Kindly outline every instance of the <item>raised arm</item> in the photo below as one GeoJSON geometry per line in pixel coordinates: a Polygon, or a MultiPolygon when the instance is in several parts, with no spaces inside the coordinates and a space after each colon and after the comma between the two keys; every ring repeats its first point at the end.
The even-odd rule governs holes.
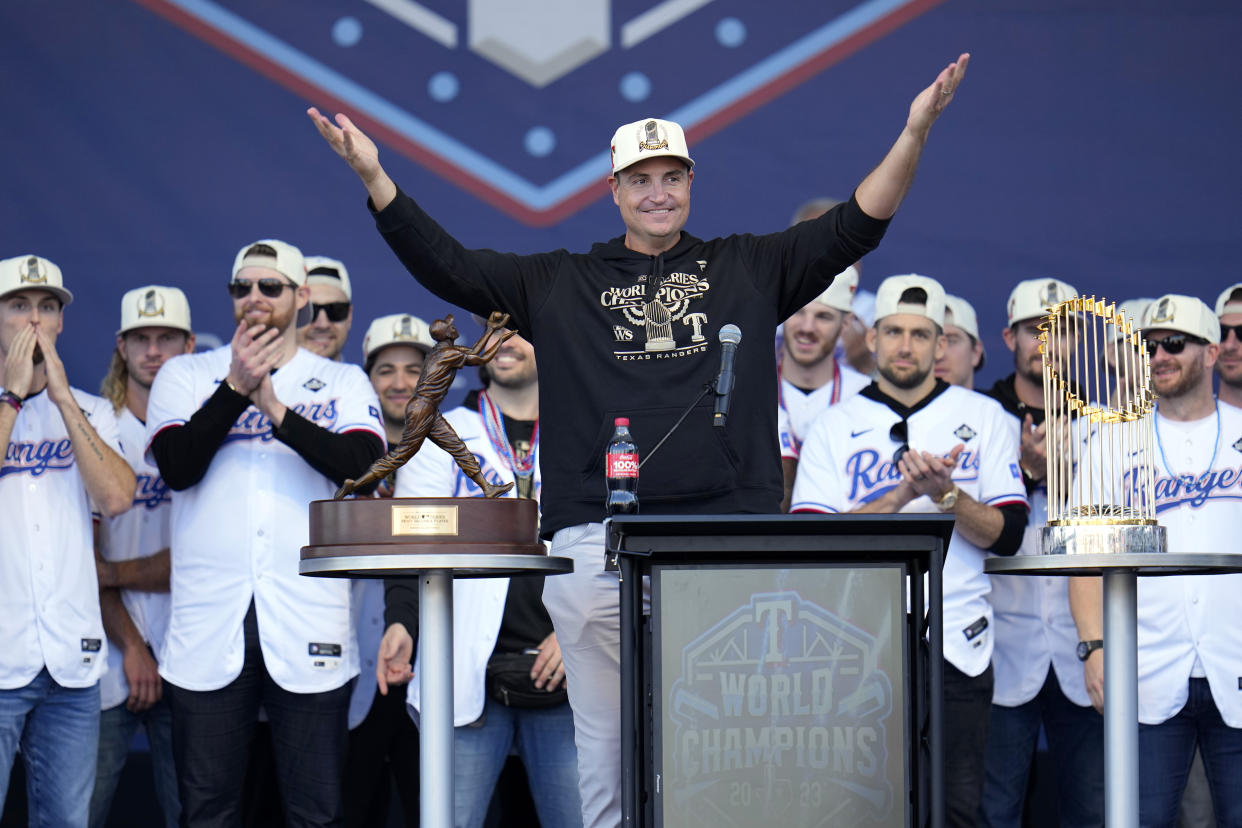
{"type": "Polygon", "coordinates": [[[964,52],[958,59],[942,70],[933,83],[919,94],[911,105],[907,122],[902,132],[883,160],[858,186],[854,196],[862,210],[875,219],[888,219],[894,215],[909,189],[914,177],[930,128],[953,98],[965,74],[970,56],[964,52]]]}
{"type": "Polygon", "coordinates": [[[396,185],[383,168],[378,159],[378,150],[374,142],[357,128],[347,116],[338,113],[335,117],[336,125],[316,108],[311,106],[306,112],[323,138],[360,178],[367,190],[376,211],[381,211],[396,197],[397,191],[396,185]]]}

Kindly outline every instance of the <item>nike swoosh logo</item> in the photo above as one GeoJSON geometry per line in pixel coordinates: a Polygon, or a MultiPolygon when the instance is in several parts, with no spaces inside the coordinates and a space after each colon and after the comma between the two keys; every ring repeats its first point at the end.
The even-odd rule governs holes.
{"type": "Polygon", "coordinates": [[[874,427],[870,428],[864,429],[857,431],[851,431],[850,438],[855,438],[872,430],[874,427]]]}

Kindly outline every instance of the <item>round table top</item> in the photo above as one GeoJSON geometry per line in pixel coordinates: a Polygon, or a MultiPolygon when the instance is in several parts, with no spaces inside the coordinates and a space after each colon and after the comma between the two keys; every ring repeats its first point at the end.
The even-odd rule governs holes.
{"type": "Polygon", "coordinates": [[[373,578],[416,576],[432,570],[447,570],[456,578],[497,577],[511,577],[527,575],[554,575],[572,572],[574,567],[572,558],[519,554],[392,554],[325,557],[300,560],[299,574],[322,577],[373,578]]]}
{"type": "Polygon", "coordinates": [[[1125,553],[1121,554],[1037,555],[1018,555],[1011,557],[992,557],[984,561],[984,570],[987,574],[1092,576],[1120,570],[1130,570],[1141,576],[1157,576],[1234,573],[1242,572],[1242,555],[1225,553],[1125,553]]]}

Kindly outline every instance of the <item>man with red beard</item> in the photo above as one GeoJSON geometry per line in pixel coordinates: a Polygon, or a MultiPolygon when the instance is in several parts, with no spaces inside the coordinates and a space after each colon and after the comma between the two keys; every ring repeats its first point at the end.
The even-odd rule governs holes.
{"type": "Polygon", "coordinates": [[[1216,300],[1215,309],[1221,328],[1220,349],[1215,371],[1219,377],[1218,400],[1242,409],[1242,283],[1237,283],[1226,289],[1216,300]]]}
{"type": "Polygon", "coordinates": [[[301,577],[298,572],[299,549],[308,542],[308,503],[331,497],[337,484],[366,470],[384,449],[376,395],[359,367],[331,361],[296,345],[296,314],[310,299],[301,251],[282,241],[264,240],[243,247],[235,257],[229,289],[238,326],[229,344],[205,353],[174,357],[159,370],[148,401],[147,452],[174,493],[171,522],[171,610],[167,638],[158,660],[173,714],[173,743],[184,826],[238,823],[250,739],[261,706],[270,719],[279,787],[289,820],[302,825],[339,825],[342,819],[341,782],[351,678],[359,671],[347,581],[301,577]]]}
{"type": "MultiPolygon", "coordinates": [[[[1218,825],[1242,825],[1242,787],[1239,783],[1239,759],[1242,755],[1242,694],[1238,690],[1238,653],[1242,651],[1242,574],[1139,578],[1137,615],[1139,754],[1139,817],[1142,825],[1175,825],[1195,749],[1201,753],[1218,825]]],[[[1131,458],[1122,458],[1123,505],[1130,499],[1134,476],[1153,474],[1156,518],[1167,530],[1169,553],[1197,552],[1238,553],[1237,528],[1242,522],[1242,410],[1215,400],[1211,379],[1221,340],[1218,316],[1198,298],[1170,293],[1151,302],[1139,323],[1145,337],[1156,397],[1154,469],[1131,458]]],[[[1103,639],[1102,599],[1099,579],[1073,578],[1070,589],[1075,621],[1082,639],[1103,639]]],[[[1091,694],[1098,708],[1103,704],[1103,676],[1091,694]]]]}
{"type": "Polygon", "coordinates": [[[858,285],[859,273],[855,264],[837,276],[824,292],[789,318],[782,327],[782,341],[778,358],[778,421],[785,491],[783,510],[787,510],[794,482],[801,445],[815,417],[830,406],[850,397],[869,384],[870,379],[836,358],[834,351],[842,330],[852,317],[852,301],[858,285]]]}

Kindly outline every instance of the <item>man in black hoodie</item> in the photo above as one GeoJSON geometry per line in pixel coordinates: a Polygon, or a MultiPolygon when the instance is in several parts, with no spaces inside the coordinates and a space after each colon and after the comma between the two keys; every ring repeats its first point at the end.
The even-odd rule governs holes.
{"type": "MultiPolygon", "coordinates": [[[[881,163],[861,183],[850,200],[818,218],[767,236],[741,235],[703,241],[684,232],[694,167],[680,125],[652,117],[621,127],[613,138],[611,187],[626,233],[581,255],[562,250],[526,256],[465,249],[400,190],[379,164],[377,147],[342,114],[333,123],[313,108],[307,112],[323,137],[364,181],[380,232],[407,268],[430,292],[483,316],[500,308],[541,357],[540,407],[543,437],[542,531],[556,554],[575,558],[575,573],[547,580],[544,597],[562,646],[578,747],[584,818],[587,827],[620,823],[619,618],[616,574],[603,573],[604,454],[615,416],[628,416],[639,448],[653,446],[680,414],[684,402],[669,389],[693,390],[712,380],[719,364],[713,333],[729,322],[761,341],[770,341],[778,324],[823,291],[835,276],[877,246],[910,185],[930,128],[954,96],[970,57],[964,53],[914,99],[903,131],[881,163]]],[[[770,349],[757,347],[738,350],[733,404],[726,428],[710,428],[712,400],[705,402],[673,440],[644,465],[640,497],[646,514],[777,513],[783,491],[776,422],[776,375],[770,349]]]]}

